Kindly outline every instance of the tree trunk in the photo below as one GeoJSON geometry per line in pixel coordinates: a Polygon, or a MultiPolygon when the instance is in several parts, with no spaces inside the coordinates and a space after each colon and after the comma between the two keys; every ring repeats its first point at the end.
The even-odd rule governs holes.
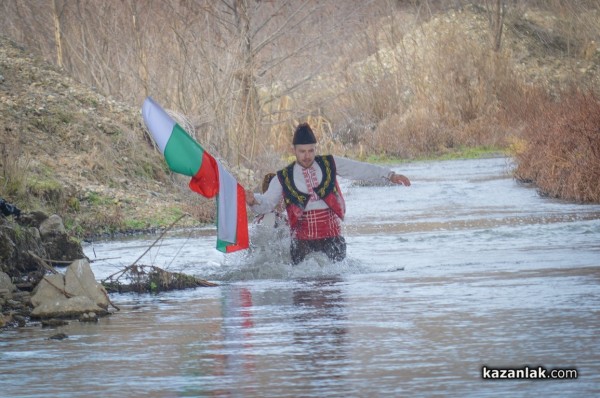
{"type": "Polygon", "coordinates": [[[238,76],[241,87],[241,94],[240,102],[242,114],[240,116],[240,122],[235,146],[236,150],[236,162],[238,166],[240,162],[240,156],[246,157],[249,162],[253,161],[255,151],[257,131],[260,117],[260,108],[257,87],[256,89],[255,63],[250,32],[250,20],[247,5],[247,0],[235,0],[234,5],[236,26],[241,43],[241,50],[242,64],[238,76]],[[243,151],[242,141],[240,136],[250,137],[250,145],[243,151]]]}
{"type": "Polygon", "coordinates": [[[498,52],[501,48],[501,44],[503,31],[503,23],[505,15],[506,7],[505,0],[495,0],[493,6],[492,4],[493,9],[491,11],[488,6],[488,16],[490,27],[491,38],[492,44],[492,48],[494,52],[498,52]]]}
{"type": "Polygon", "coordinates": [[[135,41],[134,42],[137,63],[138,77],[144,91],[144,97],[149,96],[149,84],[148,86],[149,79],[147,63],[147,55],[142,44],[142,33],[139,24],[139,18],[136,6],[136,1],[134,0],[130,2],[130,9],[132,17],[132,27],[135,41]]]}
{"type": "Polygon", "coordinates": [[[64,68],[64,63],[62,43],[60,16],[61,12],[59,12],[57,4],[57,0],[53,0],[52,4],[52,8],[54,25],[54,29],[55,43],[56,49],[57,63],[60,68],[64,68]]]}

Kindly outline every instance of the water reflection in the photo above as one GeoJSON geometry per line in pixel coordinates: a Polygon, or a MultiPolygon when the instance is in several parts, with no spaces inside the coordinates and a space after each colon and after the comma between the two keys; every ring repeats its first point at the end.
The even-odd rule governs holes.
{"type": "MultiPolygon", "coordinates": [[[[147,396],[152,397],[187,396],[333,396],[596,396],[600,382],[600,336],[597,332],[600,307],[600,207],[568,204],[539,197],[534,191],[520,186],[506,176],[504,159],[405,164],[401,170],[414,177],[414,185],[399,196],[393,187],[352,187],[347,190],[348,259],[332,265],[314,258],[296,267],[289,266],[289,244],[280,236],[259,233],[251,255],[225,258],[214,249],[214,229],[200,232],[191,243],[179,237],[169,238],[144,261],[220,282],[221,286],[150,296],[117,295],[111,298],[123,311],[94,325],[73,323],[54,332],[36,327],[0,332],[0,395],[15,397],[147,396]],[[521,366],[525,364],[578,368],[582,377],[572,381],[485,382],[479,377],[482,365],[521,366]],[[63,331],[70,337],[62,341],[47,341],[48,335],[63,331]],[[372,197],[378,197],[378,206],[372,206],[372,197]]],[[[130,264],[154,238],[98,243],[93,246],[98,258],[121,257],[118,264],[113,260],[92,263],[97,278],[113,273],[118,266],[130,264]]]]}
{"type": "Polygon", "coordinates": [[[223,319],[222,331],[223,335],[223,349],[224,373],[233,379],[242,380],[250,378],[256,368],[255,359],[252,353],[253,345],[253,335],[254,321],[252,317],[252,293],[247,287],[231,286],[232,287],[222,289],[223,295],[222,315],[223,319]]]}
{"type": "Polygon", "coordinates": [[[255,322],[253,318],[253,297],[250,289],[240,286],[232,285],[218,288],[218,296],[201,306],[191,302],[187,311],[194,311],[197,321],[191,325],[180,318],[178,327],[189,332],[191,339],[187,341],[181,354],[179,366],[182,374],[181,396],[255,396],[255,374],[257,366],[254,351],[254,332],[255,322]]]}
{"type": "Polygon", "coordinates": [[[298,362],[294,365],[300,369],[304,369],[306,380],[309,385],[311,379],[322,380],[330,383],[333,379],[342,377],[347,368],[348,354],[346,302],[342,291],[339,286],[341,279],[334,277],[312,281],[307,281],[301,284],[299,288],[293,290],[293,303],[296,308],[293,318],[294,329],[293,334],[293,344],[302,352],[293,359],[298,362]]]}

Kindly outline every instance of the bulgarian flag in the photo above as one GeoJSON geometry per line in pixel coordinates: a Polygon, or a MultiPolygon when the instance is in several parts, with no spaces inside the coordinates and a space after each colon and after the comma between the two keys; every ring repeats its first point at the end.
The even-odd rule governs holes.
{"type": "Polygon", "coordinates": [[[144,121],[154,140],[164,156],[169,168],[174,172],[192,177],[189,183],[190,189],[208,198],[217,197],[217,250],[227,253],[249,248],[248,227],[244,189],[228,171],[211,155],[206,151],[171,118],[158,104],[149,97],[143,103],[142,112],[144,121]]]}

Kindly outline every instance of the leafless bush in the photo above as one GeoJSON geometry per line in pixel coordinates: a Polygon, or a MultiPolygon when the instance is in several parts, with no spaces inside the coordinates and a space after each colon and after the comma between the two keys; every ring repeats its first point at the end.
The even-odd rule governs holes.
{"type": "Polygon", "coordinates": [[[382,153],[411,157],[427,154],[438,154],[467,146],[489,146],[502,145],[505,140],[505,130],[498,128],[496,121],[503,102],[512,100],[512,95],[522,84],[512,68],[510,59],[505,53],[491,51],[488,37],[485,32],[487,21],[483,13],[473,20],[472,14],[456,13],[450,23],[434,18],[428,26],[404,37],[391,48],[385,47],[354,69],[352,74],[345,79],[350,90],[335,103],[339,113],[353,116],[355,123],[346,126],[343,137],[353,144],[357,142],[369,152],[382,153]],[[479,34],[465,35],[465,29],[478,30],[479,34]]]}
{"type": "Polygon", "coordinates": [[[518,166],[515,172],[517,179],[533,182],[537,186],[542,194],[563,199],[585,202],[600,202],[600,100],[595,94],[574,89],[563,94],[559,100],[554,101],[547,97],[538,97],[535,102],[539,108],[534,112],[529,113],[524,134],[525,143],[516,154],[518,166]]]}
{"type": "Polygon", "coordinates": [[[82,81],[87,82],[105,94],[139,105],[147,95],[151,95],[167,108],[175,109],[194,118],[201,144],[214,148],[231,165],[248,167],[257,161],[258,154],[269,150],[273,132],[281,143],[280,127],[288,129],[293,120],[307,117],[312,111],[281,112],[281,101],[304,87],[335,60],[337,44],[370,12],[368,1],[349,4],[332,1],[303,1],[251,2],[239,0],[183,2],[93,1],[27,1],[13,0],[0,3],[0,27],[28,47],[39,51],[82,81]]]}
{"type": "MultiPolygon", "coordinates": [[[[362,151],[410,156],[441,153],[463,146],[503,144],[507,135],[518,132],[524,119],[507,120],[505,110],[517,104],[524,85],[513,69],[520,56],[501,51],[500,42],[516,31],[502,30],[509,17],[528,12],[539,24],[519,25],[540,43],[540,54],[556,48],[560,56],[598,57],[596,38],[600,29],[598,3],[591,0],[512,1],[488,0],[488,12],[478,1],[311,1],[281,0],[272,2],[235,0],[182,2],[168,1],[77,1],[9,0],[0,2],[0,28],[8,34],[103,93],[137,106],[150,94],[168,109],[175,109],[189,117],[198,141],[234,168],[255,170],[259,175],[278,165],[286,152],[295,123],[312,119],[326,151],[353,152],[362,151]],[[548,10],[559,18],[548,18],[538,10],[548,10]]],[[[134,174],[162,174],[141,154],[120,152],[105,159],[115,160],[115,167],[129,167],[121,159],[126,156],[134,174]]],[[[135,133],[119,135],[122,141],[136,140],[139,130],[129,129],[135,133]]],[[[88,160],[90,167],[107,168],[102,160],[88,160]]],[[[584,73],[594,75],[598,70],[591,68],[584,73]]],[[[573,68],[574,80],[578,75],[577,68],[573,68]]]]}

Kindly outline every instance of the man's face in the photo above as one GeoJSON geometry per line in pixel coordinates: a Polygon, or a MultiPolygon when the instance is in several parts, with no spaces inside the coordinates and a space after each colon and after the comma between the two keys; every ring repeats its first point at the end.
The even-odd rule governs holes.
{"type": "Polygon", "coordinates": [[[306,168],[310,167],[313,163],[315,158],[316,152],[316,144],[300,144],[293,147],[295,157],[297,161],[302,167],[306,168]]]}

